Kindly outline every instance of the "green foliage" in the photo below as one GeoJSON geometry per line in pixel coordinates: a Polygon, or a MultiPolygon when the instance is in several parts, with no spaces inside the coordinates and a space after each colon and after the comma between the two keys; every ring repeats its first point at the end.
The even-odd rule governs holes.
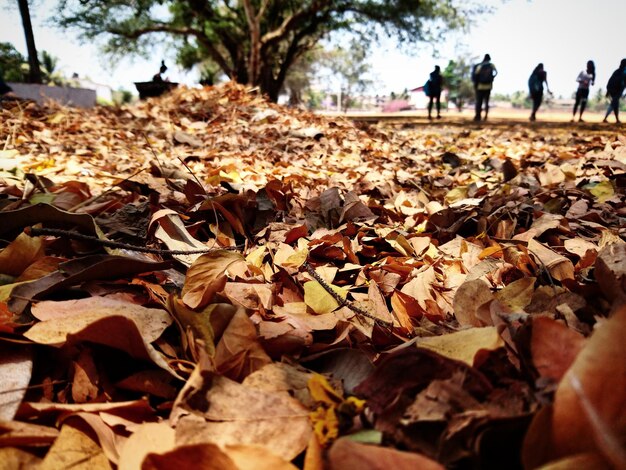
{"type": "Polygon", "coordinates": [[[320,61],[322,75],[327,75],[326,82],[335,82],[337,87],[328,91],[333,92],[341,88],[342,100],[342,109],[346,110],[347,108],[356,104],[354,100],[354,95],[364,91],[374,82],[368,77],[371,70],[371,65],[368,61],[368,50],[365,43],[357,39],[353,39],[346,47],[340,46],[324,52],[320,61]]]}
{"type": "Polygon", "coordinates": [[[134,0],[130,2],[119,0],[58,0],[58,13],[54,19],[63,27],[78,29],[86,41],[102,37],[106,42],[105,51],[116,53],[146,53],[156,41],[172,41],[179,51],[178,61],[188,67],[209,59],[229,77],[239,82],[256,85],[272,99],[276,100],[289,71],[306,52],[312,50],[320,40],[339,32],[367,37],[369,41],[376,40],[380,34],[392,36],[401,42],[412,43],[437,40],[449,29],[466,27],[474,16],[485,10],[473,2],[458,0],[307,0],[134,0]]]}
{"type": "Polygon", "coordinates": [[[5,81],[20,82],[24,81],[25,76],[24,71],[22,66],[26,61],[25,57],[15,49],[13,45],[9,43],[0,43],[0,75],[5,81]]]}
{"type": "Polygon", "coordinates": [[[476,59],[465,57],[460,57],[455,60],[450,60],[448,64],[442,73],[444,81],[444,87],[448,89],[448,101],[454,104],[458,110],[462,110],[465,104],[470,100],[474,98],[474,87],[471,78],[471,68],[476,59]]]}
{"type": "Polygon", "coordinates": [[[128,90],[119,88],[121,89],[116,90],[112,92],[112,99],[114,104],[119,105],[129,103],[133,100],[133,93],[128,90]]]}
{"type": "Polygon", "coordinates": [[[70,85],[70,81],[59,71],[57,70],[58,58],[51,55],[51,54],[44,50],[39,53],[39,59],[42,78],[42,82],[47,85],[56,86],[66,86],[70,85]]]}
{"type": "Polygon", "coordinates": [[[513,107],[514,108],[532,109],[532,102],[527,91],[518,90],[510,95],[510,101],[513,107]]]}

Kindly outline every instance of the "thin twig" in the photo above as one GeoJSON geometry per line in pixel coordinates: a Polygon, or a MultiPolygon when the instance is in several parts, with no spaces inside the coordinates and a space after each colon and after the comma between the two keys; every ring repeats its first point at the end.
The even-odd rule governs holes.
{"type": "Polygon", "coordinates": [[[108,240],[104,240],[97,237],[83,234],[76,232],[60,229],[29,227],[24,231],[31,236],[38,236],[47,235],[92,242],[111,248],[116,248],[145,253],[164,255],[182,255],[201,254],[215,251],[219,249],[230,250],[242,249],[243,245],[238,245],[231,247],[210,248],[187,250],[176,250],[149,248],[125,243],[108,240]]]}
{"type": "Polygon", "coordinates": [[[393,328],[393,323],[379,318],[353,304],[347,299],[338,294],[314,269],[306,260],[303,265],[307,271],[342,307],[346,307],[359,315],[366,317],[387,328],[393,328]]]}

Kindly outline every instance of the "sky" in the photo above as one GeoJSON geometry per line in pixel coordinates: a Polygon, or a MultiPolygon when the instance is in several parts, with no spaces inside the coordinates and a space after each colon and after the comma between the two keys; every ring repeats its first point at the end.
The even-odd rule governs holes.
{"type": "MultiPolygon", "coordinates": [[[[539,62],[543,62],[548,75],[548,83],[555,96],[570,97],[577,87],[576,78],[589,59],[595,60],[598,78],[592,93],[600,87],[604,88],[611,73],[626,55],[626,0],[485,0],[495,6],[495,12],[479,17],[468,34],[450,33],[435,49],[430,45],[424,45],[408,51],[404,45],[400,47],[389,41],[372,51],[371,62],[376,85],[374,93],[385,94],[423,85],[436,64],[444,68],[448,61],[460,55],[480,58],[488,52],[499,73],[494,83],[494,93],[509,93],[526,89],[528,76],[539,62]]],[[[197,80],[197,75],[179,70],[173,62],[174,51],[157,47],[150,59],[126,58],[111,65],[100,52],[96,44],[82,44],[74,33],[55,29],[47,21],[57,0],[36,0],[30,2],[37,50],[46,50],[59,58],[59,67],[67,76],[77,72],[81,77],[88,76],[95,82],[108,85],[114,88],[133,89],[133,82],[149,80],[157,71],[162,57],[170,66],[166,78],[191,85],[197,80]]],[[[19,12],[13,0],[0,0],[0,42],[10,42],[25,56],[26,48],[19,12]]]]}

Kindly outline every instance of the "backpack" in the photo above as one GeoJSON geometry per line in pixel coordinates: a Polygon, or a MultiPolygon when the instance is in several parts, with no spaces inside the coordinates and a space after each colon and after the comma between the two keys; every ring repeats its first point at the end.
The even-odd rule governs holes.
{"type": "Polygon", "coordinates": [[[529,89],[531,94],[536,93],[543,91],[543,86],[542,81],[538,74],[533,72],[530,77],[528,81],[528,83],[529,89]]]}
{"type": "Polygon", "coordinates": [[[423,88],[423,90],[426,96],[429,97],[430,97],[431,80],[429,79],[425,84],[423,88]]]}
{"type": "Polygon", "coordinates": [[[622,73],[619,69],[614,71],[609,80],[607,84],[607,92],[611,95],[618,95],[622,93],[623,89],[622,77],[622,73]]]}
{"type": "Polygon", "coordinates": [[[479,68],[477,76],[477,82],[481,84],[491,84],[493,81],[493,68],[492,64],[488,63],[483,63],[478,66],[479,68]]]}

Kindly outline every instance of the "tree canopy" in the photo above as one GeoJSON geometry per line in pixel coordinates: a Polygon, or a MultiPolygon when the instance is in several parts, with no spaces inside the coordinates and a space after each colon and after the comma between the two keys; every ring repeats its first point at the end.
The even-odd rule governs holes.
{"type": "Polygon", "coordinates": [[[310,50],[322,39],[339,32],[356,34],[364,41],[376,41],[381,33],[392,36],[402,43],[434,41],[442,36],[446,31],[465,27],[483,8],[479,4],[460,0],[133,0],[60,0],[56,19],[61,26],[77,28],[85,39],[103,38],[106,42],[105,51],[122,53],[146,51],[155,43],[155,35],[163,34],[176,40],[181,63],[188,65],[209,60],[217,64],[226,75],[237,82],[257,86],[272,99],[276,100],[290,68],[305,53],[310,50]]]}

